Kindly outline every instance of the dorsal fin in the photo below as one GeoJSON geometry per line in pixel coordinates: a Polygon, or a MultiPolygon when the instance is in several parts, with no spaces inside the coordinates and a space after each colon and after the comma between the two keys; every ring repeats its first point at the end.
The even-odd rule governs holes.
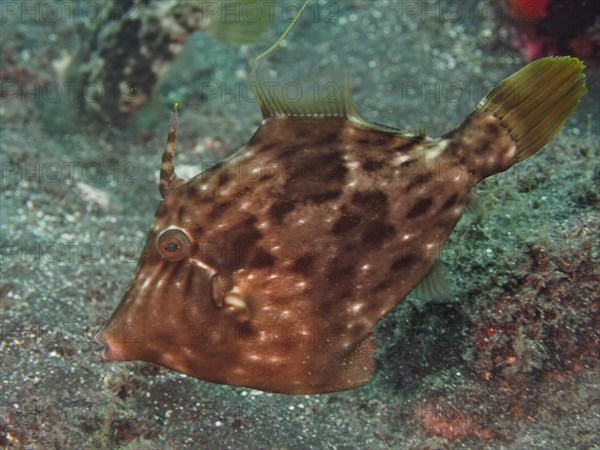
{"type": "Polygon", "coordinates": [[[311,117],[316,118],[333,117],[344,118],[363,126],[376,128],[377,126],[370,123],[361,116],[356,109],[352,99],[348,77],[344,76],[341,84],[333,81],[329,82],[335,88],[327,95],[323,95],[316,99],[311,95],[292,101],[286,98],[282,91],[274,89],[265,89],[259,82],[257,86],[257,97],[263,118],[281,117],[311,117]]]}
{"type": "Polygon", "coordinates": [[[162,198],[164,198],[169,191],[175,188],[185,181],[176,175],[174,163],[173,161],[176,149],[176,138],[179,121],[178,116],[178,110],[179,104],[175,103],[172,111],[166,149],[163,155],[160,173],[159,190],[162,198]]]}
{"type": "Polygon", "coordinates": [[[310,0],[306,0],[297,14],[276,42],[269,48],[254,59],[251,68],[251,75],[253,84],[254,94],[264,119],[277,118],[330,118],[334,117],[346,119],[360,126],[380,131],[398,134],[407,135],[407,133],[397,129],[370,122],[363,118],[357,110],[352,99],[349,78],[343,70],[334,71],[335,76],[322,84],[327,88],[324,94],[317,94],[311,89],[301,89],[303,94],[300,98],[292,99],[286,98],[283,89],[275,89],[279,83],[264,83],[257,77],[256,70],[257,63],[276,49],[289,33],[302,14],[310,0]]]}
{"type": "Polygon", "coordinates": [[[252,44],[260,41],[271,22],[268,8],[274,3],[270,0],[229,0],[225,1],[215,2],[207,7],[207,19],[208,25],[203,29],[208,35],[225,43],[232,45],[252,44]]]}
{"type": "Polygon", "coordinates": [[[260,60],[272,52],[284,40],[301,16],[304,10],[307,6],[310,0],[305,0],[304,3],[294,18],[287,27],[279,38],[266,50],[255,58],[253,60],[251,66],[251,75],[253,90],[263,117],[266,118],[270,116],[269,112],[269,104],[268,100],[264,95],[264,90],[258,83],[256,75],[256,66],[259,60],[260,60]]]}

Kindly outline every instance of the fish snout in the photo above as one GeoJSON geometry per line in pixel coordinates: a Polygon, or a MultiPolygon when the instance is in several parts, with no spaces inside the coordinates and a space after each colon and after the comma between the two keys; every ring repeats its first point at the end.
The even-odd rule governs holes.
{"type": "Polygon", "coordinates": [[[101,358],[106,361],[124,361],[130,359],[126,355],[124,342],[120,342],[116,338],[118,335],[107,330],[107,325],[105,325],[97,333],[93,339],[104,347],[101,354],[101,358]]]}

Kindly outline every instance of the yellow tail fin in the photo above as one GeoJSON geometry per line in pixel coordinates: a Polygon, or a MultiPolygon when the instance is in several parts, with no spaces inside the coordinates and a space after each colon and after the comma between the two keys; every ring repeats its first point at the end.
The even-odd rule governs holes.
{"type": "Polygon", "coordinates": [[[503,81],[478,104],[477,111],[490,112],[499,119],[508,129],[518,148],[517,162],[525,159],[537,152],[556,134],[579,103],[580,98],[586,93],[584,69],[584,64],[576,58],[568,57],[549,57],[536,60],[503,81]]]}

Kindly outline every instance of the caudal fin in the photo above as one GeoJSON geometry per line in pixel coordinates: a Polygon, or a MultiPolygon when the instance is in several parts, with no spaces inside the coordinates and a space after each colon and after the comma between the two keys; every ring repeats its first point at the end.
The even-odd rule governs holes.
{"type": "Polygon", "coordinates": [[[489,112],[499,119],[509,131],[517,146],[516,162],[521,161],[536,153],[556,134],[579,103],[580,98],[586,93],[584,69],[584,64],[576,58],[568,57],[549,57],[536,60],[503,81],[479,103],[477,110],[481,112],[489,112]]]}

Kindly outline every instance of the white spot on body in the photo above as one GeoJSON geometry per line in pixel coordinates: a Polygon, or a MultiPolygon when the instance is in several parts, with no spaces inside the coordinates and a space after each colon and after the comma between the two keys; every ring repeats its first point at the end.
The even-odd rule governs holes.
{"type": "Polygon", "coordinates": [[[400,165],[404,163],[413,159],[413,157],[409,154],[399,154],[392,162],[393,165],[400,165]]]}
{"type": "Polygon", "coordinates": [[[305,327],[300,327],[298,331],[298,334],[302,336],[310,336],[312,332],[308,329],[303,328],[305,327]]]}
{"type": "Polygon", "coordinates": [[[209,274],[214,275],[216,272],[212,267],[208,265],[197,259],[194,259],[193,262],[194,262],[196,266],[209,272],[209,274]]]}
{"type": "Polygon", "coordinates": [[[149,277],[145,279],[144,280],[141,286],[140,290],[140,294],[145,290],[146,290],[150,282],[151,281],[149,277]]]}
{"type": "Polygon", "coordinates": [[[429,160],[437,157],[445,150],[449,142],[448,138],[440,141],[436,141],[425,148],[424,151],[425,158],[429,160]]]}
{"type": "Polygon", "coordinates": [[[347,162],[347,168],[351,170],[355,170],[359,167],[359,163],[355,161],[351,161],[347,162]]]}
{"type": "Polygon", "coordinates": [[[360,312],[364,307],[364,303],[356,303],[352,305],[349,307],[350,312],[355,313],[355,314],[360,312]]]}
{"type": "Polygon", "coordinates": [[[283,362],[285,358],[281,358],[280,356],[275,355],[271,355],[268,359],[268,361],[272,364],[279,364],[283,362]]]}
{"type": "Polygon", "coordinates": [[[507,157],[511,159],[515,156],[517,150],[516,145],[512,144],[510,148],[507,153],[507,157]]]}
{"type": "Polygon", "coordinates": [[[162,360],[168,363],[169,362],[173,360],[173,356],[172,353],[168,352],[162,352],[161,357],[162,360]]]}
{"type": "Polygon", "coordinates": [[[473,138],[469,135],[468,134],[463,137],[463,145],[467,147],[472,147],[473,142],[473,138]]]}

